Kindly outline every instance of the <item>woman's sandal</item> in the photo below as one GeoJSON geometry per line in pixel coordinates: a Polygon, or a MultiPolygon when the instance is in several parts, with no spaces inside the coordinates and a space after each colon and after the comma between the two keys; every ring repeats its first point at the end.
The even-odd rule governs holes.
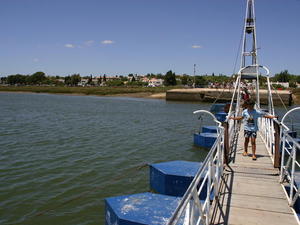
{"type": "Polygon", "coordinates": [[[257,160],[257,158],[254,154],[252,157],[252,160],[257,160]]]}
{"type": "Polygon", "coordinates": [[[243,155],[244,156],[248,156],[248,153],[247,152],[243,152],[242,156],[243,155]]]}

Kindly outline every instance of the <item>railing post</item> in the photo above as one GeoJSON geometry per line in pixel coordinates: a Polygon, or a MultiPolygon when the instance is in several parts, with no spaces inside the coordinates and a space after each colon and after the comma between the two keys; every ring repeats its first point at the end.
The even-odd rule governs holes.
{"type": "Polygon", "coordinates": [[[280,175],[280,183],[283,183],[285,178],[285,174],[284,176],[285,172],[284,168],[285,166],[285,152],[286,138],[284,134],[283,137],[283,138],[281,146],[281,160],[280,175]]]}
{"type": "Polygon", "coordinates": [[[227,166],[229,162],[230,143],[229,142],[229,123],[227,122],[223,122],[224,132],[224,162],[227,166]]]}
{"type": "MultiPolygon", "coordinates": [[[[274,145],[275,149],[274,154],[274,168],[280,168],[281,161],[280,144],[280,138],[281,140],[280,133],[280,125],[275,121],[273,122],[274,126],[274,138],[275,142],[274,145]]],[[[285,144],[284,142],[283,144],[285,144]]]]}
{"type": "Polygon", "coordinates": [[[292,200],[294,196],[294,185],[295,169],[296,153],[296,148],[294,144],[293,143],[292,152],[291,150],[292,162],[292,166],[291,175],[290,186],[289,203],[289,204],[292,208],[293,204],[292,206],[292,200]]]}

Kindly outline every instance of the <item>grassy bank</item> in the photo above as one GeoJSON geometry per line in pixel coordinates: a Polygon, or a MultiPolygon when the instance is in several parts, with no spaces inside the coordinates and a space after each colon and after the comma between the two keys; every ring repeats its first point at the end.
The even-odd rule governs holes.
{"type": "Polygon", "coordinates": [[[63,94],[69,94],[92,95],[97,95],[101,96],[110,95],[126,94],[137,93],[147,93],[152,94],[165,92],[170,89],[175,88],[174,87],[77,87],[55,86],[0,86],[0,91],[5,92],[27,92],[40,93],[63,94]]]}

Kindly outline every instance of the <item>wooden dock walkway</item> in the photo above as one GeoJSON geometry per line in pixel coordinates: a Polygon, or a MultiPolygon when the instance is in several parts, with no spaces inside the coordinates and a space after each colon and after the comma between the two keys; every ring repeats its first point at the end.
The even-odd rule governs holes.
{"type": "MultiPolygon", "coordinates": [[[[294,225],[298,224],[296,217],[288,205],[288,202],[283,189],[279,182],[279,170],[274,168],[271,159],[263,142],[260,136],[257,137],[257,161],[253,161],[250,156],[242,156],[244,139],[243,136],[243,130],[242,127],[240,132],[234,161],[229,164],[230,168],[226,168],[224,174],[223,181],[220,186],[220,195],[217,201],[214,201],[211,224],[223,224],[236,225],[240,224],[245,225],[256,225],[254,224],[265,225],[269,224],[276,225],[294,225]]],[[[251,144],[249,144],[248,153],[252,153],[251,144]]]]}

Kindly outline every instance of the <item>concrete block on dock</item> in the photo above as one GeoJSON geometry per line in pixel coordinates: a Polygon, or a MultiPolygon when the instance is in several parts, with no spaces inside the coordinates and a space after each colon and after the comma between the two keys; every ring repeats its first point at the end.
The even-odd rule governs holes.
{"type": "Polygon", "coordinates": [[[174,196],[183,196],[198,170],[202,166],[201,162],[177,161],[166,162],[153,164],[150,165],[150,185],[151,189],[161,194],[169,195],[174,196]]]}
{"type": "MultiPolygon", "coordinates": [[[[170,218],[173,214],[181,198],[177,197],[163,195],[159,194],[147,193],[142,193],[124,196],[111,197],[105,199],[105,225],[152,225],[165,224],[170,218]]],[[[179,224],[183,224],[182,220],[179,224]]]]}

